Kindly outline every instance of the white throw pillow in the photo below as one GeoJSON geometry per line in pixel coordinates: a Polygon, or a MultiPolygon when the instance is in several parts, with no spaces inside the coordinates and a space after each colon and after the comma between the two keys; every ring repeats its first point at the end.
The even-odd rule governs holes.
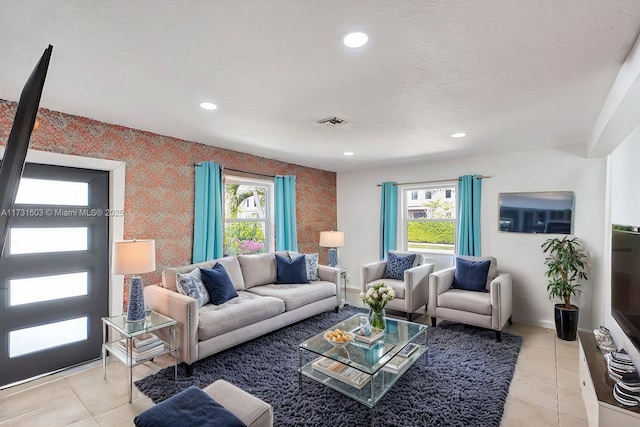
{"type": "Polygon", "coordinates": [[[178,273],[176,279],[176,286],[179,293],[193,298],[198,301],[198,308],[210,302],[210,298],[205,286],[201,278],[199,268],[196,268],[189,273],[183,274],[178,273]]]}

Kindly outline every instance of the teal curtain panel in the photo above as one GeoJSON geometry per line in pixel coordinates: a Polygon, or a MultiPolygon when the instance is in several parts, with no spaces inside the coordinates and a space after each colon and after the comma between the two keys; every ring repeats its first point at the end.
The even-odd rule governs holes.
{"type": "Polygon", "coordinates": [[[285,250],[298,251],[296,217],[296,190],[295,186],[296,176],[277,176],[274,178],[275,188],[275,209],[276,251],[285,250]]]}
{"type": "Polygon", "coordinates": [[[222,174],[222,166],[214,162],[201,162],[195,165],[195,200],[194,223],[194,238],[192,259],[193,263],[219,258],[223,256],[223,210],[224,190],[222,174]]]}
{"type": "Polygon", "coordinates": [[[458,218],[457,251],[458,255],[469,256],[481,256],[480,224],[481,206],[482,175],[466,175],[459,178],[458,189],[458,218]]]}
{"type": "Polygon", "coordinates": [[[382,182],[382,189],[380,223],[380,259],[385,261],[388,251],[396,249],[397,229],[398,193],[397,183],[393,182],[382,182]]]}

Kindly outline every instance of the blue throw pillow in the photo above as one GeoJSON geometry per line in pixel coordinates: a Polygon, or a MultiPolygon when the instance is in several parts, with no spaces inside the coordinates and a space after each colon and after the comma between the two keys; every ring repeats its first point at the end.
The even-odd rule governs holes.
{"type": "Polygon", "coordinates": [[[388,255],[386,267],[385,272],[383,276],[384,279],[390,279],[403,280],[405,270],[411,268],[415,260],[416,254],[404,255],[398,255],[389,251],[388,255]]]}
{"type": "Polygon", "coordinates": [[[460,258],[456,258],[456,266],[452,288],[459,289],[482,292],[487,292],[486,285],[487,277],[490,265],[490,261],[471,261],[460,258]]]}
{"type": "Polygon", "coordinates": [[[233,298],[238,297],[238,295],[228,274],[222,264],[216,263],[212,269],[200,269],[202,279],[208,292],[211,302],[215,305],[219,305],[233,298]]]}
{"type": "Polygon", "coordinates": [[[138,427],[179,427],[183,426],[222,427],[247,427],[244,423],[236,416],[217,402],[196,386],[191,386],[186,389],[148,409],[134,418],[134,424],[138,427]]]}
{"type": "Polygon", "coordinates": [[[309,283],[307,275],[305,255],[301,255],[291,259],[275,254],[277,265],[277,277],[276,284],[300,284],[309,283]]]}

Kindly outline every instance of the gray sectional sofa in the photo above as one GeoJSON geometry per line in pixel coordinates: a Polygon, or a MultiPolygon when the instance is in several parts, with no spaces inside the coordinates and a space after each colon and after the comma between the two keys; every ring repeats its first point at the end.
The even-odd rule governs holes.
{"type": "MultiPolygon", "coordinates": [[[[145,303],[156,311],[177,320],[177,339],[179,359],[189,365],[198,360],[319,313],[338,308],[340,303],[340,269],[319,265],[317,272],[319,279],[305,284],[276,284],[277,268],[275,253],[266,253],[228,257],[164,270],[162,274],[163,284],[146,286],[144,290],[145,303]],[[219,305],[207,304],[199,308],[196,300],[177,291],[177,274],[187,274],[197,267],[211,269],[217,263],[223,265],[231,280],[238,296],[219,305]]],[[[289,256],[288,252],[276,252],[282,256],[289,256]]]]}

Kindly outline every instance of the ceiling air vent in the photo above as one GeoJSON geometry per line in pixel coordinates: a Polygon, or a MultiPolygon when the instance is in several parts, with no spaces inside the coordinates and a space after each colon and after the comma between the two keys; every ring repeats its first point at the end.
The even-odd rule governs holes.
{"type": "Polygon", "coordinates": [[[348,124],[348,121],[344,119],[334,116],[335,117],[324,118],[326,119],[321,119],[316,121],[317,123],[322,124],[329,126],[338,126],[348,124]]]}

